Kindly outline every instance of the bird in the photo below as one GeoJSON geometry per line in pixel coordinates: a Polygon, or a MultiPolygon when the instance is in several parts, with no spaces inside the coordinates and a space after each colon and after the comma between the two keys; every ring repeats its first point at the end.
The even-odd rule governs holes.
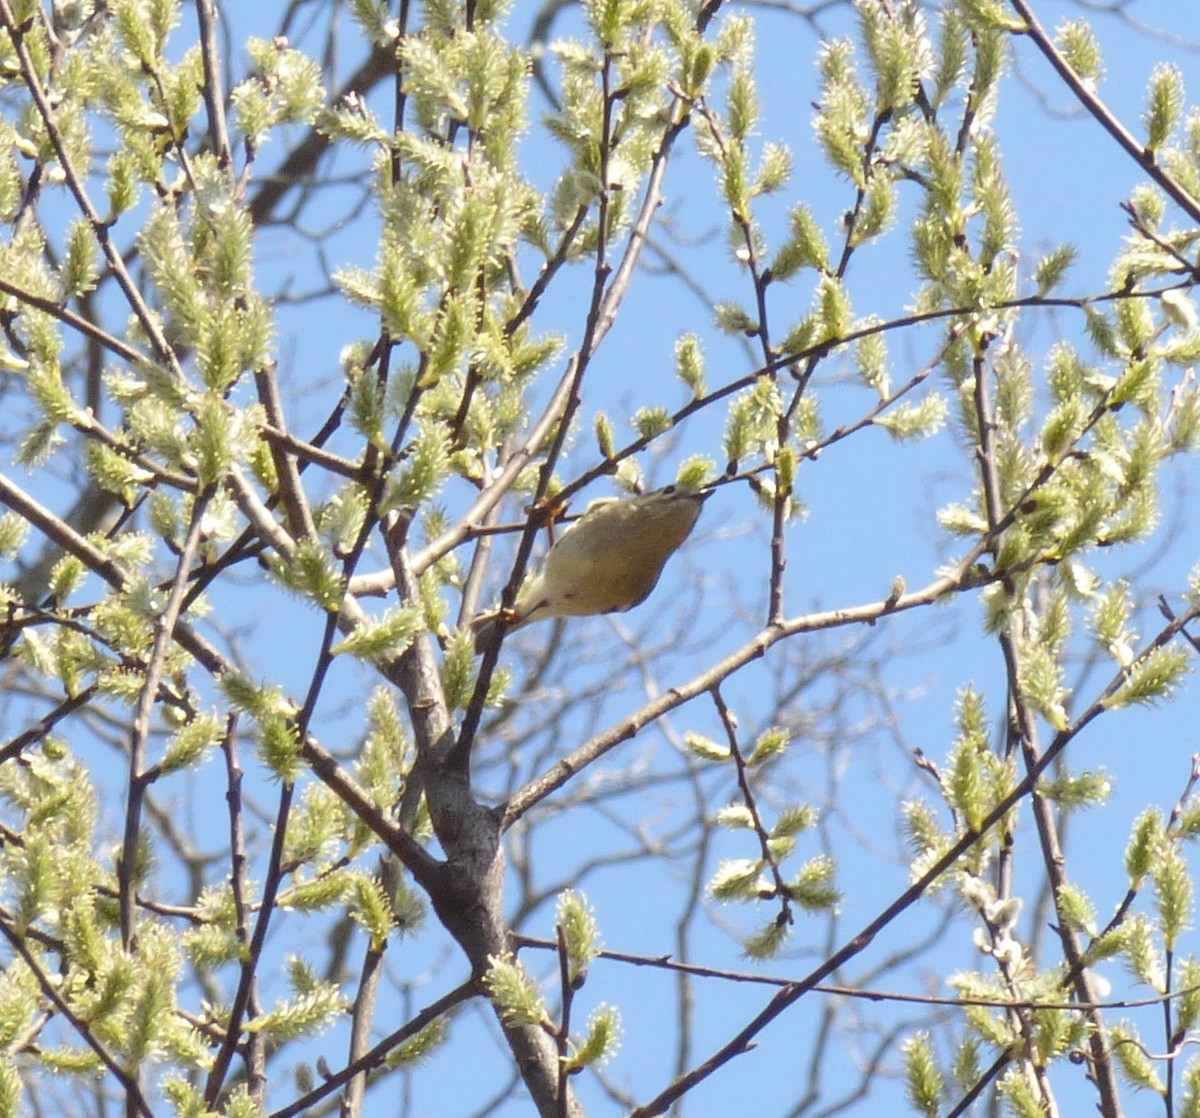
{"type": "Polygon", "coordinates": [[[559,537],[547,554],[541,570],[522,587],[512,610],[494,610],[480,616],[474,623],[476,653],[486,651],[504,629],[515,630],[536,621],[557,617],[596,615],[628,611],[643,602],[654,589],[668,560],[688,537],[711,490],[671,484],[664,488],[629,498],[602,498],[589,504],[583,515],[559,537]]]}

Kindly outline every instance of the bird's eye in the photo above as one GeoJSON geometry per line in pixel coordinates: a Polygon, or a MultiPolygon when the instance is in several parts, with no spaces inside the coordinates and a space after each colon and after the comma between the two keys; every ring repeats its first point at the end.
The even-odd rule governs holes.
{"type": "Polygon", "coordinates": [[[663,488],[660,492],[662,496],[672,496],[676,491],[676,487],[673,483],[663,488]]]}

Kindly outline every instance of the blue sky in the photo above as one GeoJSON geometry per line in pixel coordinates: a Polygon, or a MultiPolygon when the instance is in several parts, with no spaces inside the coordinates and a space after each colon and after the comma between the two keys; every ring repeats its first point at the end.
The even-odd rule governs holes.
{"type": "MultiPolygon", "coordinates": [[[[992,693],[992,718],[999,718],[999,652],[978,634],[978,604],[966,597],[947,610],[894,619],[871,636],[862,656],[879,658],[879,683],[896,723],[882,727],[882,698],[864,690],[845,715],[876,727],[860,738],[849,724],[844,746],[794,751],[782,776],[791,793],[822,803],[838,789],[824,827],[839,856],[844,901],[836,931],[802,917],[788,955],[761,970],[799,976],[905,886],[907,869],[897,857],[897,802],[922,784],[907,751],[917,745],[938,760],[953,739],[953,697],[968,682],[992,693]]],[[[882,598],[898,573],[913,587],[923,584],[950,551],[934,522],[938,506],[969,493],[970,467],[947,432],[922,445],[896,445],[879,430],[835,448],[800,472],[799,490],[810,514],[789,532],[788,615],[882,598]]],[[[1118,206],[1141,176],[1068,100],[1029,43],[1017,43],[995,123],[1022,226],[1026,266],[1052,245],[1069,240],[1080,249],[1067,291],[1098,291],[1127,226],[1118,206]]],[[[632,403],[680,404],[686,397],[670,371],[674,341],[683,330],[701,333],[714,385],[751,369],[742,343],[715,334],[707,307],[670,277],[639,274],[593,371],[577,447],[560,472],[591,467],[590,412],[599,402],[616,420],[632,403]]],[[[1073,764],[1106,767],[1118,782],[1114,809],[1072,823],[1073,839],[1094,854],[1071,867],[1102,907],[1120,899],[1110,860],[1124,848],[1129,822],[1147,801],[1172,805],[1186,778],[1191,750],[1187,697],[1165,713],[1123,712],[1081,742],[1073,764]],[[1150,733],[1158,747],[1147,765],[1150,733]]],[[[738,645],[750,628],[722,614],[722,590],[732,585],[748,604],[761,601],[767,526],[744,489],[723,491],[708,507],[695,536],[646,608],[611,623],[631,632],[650,626],[654,611],[672,611],[681,585],[698,573],[710,581],[699,647],[674,658],[654,679],[664,686],[738,645]]],[[[823,165],[811,138],[817,35],[801,20],[759,8],[757,19],[762,139],[787,142],[797,158],[792,190],[763,206],[768,233],[777,231],[794,196],[807,199],[832,242],[850,195],[823,165]]],[[[686,1113],[704,1118],[735,1113],[751,1099],[756,1113],[786,1115],[801,1095],[819,1016],[812,998],[767,1029],[755,1051],[734,1061],[688,1097],[686,1113]]],[[[599,963],[580,1000],[620,1004],[625,1022],[625,1048],[605,1075],[640,1101],[667,1083],[672,978],[599,963]]],[[[676,950],[673,926],[688,881],[659,866],[618,864],[589,873],[579,884],[595,905],[608,947],[652,955],[676,950]]],[[[529,855],[536,883],[571,882],[582,859],[628,848],[630,818],[661,836],[693,806],[671,791],[656,798],[566,811],[534,839],[529,855]]],[[[710,169],[684,143],[667,183],[664,214],[676,236],[665,241],[711,297],[748,299],[748,284],[730,263],[710,169]]],[[[414,1081],[415,1115],[473,1114],[503,1081],[492,1023],[471,1013],[456,1024],[452,1046],[414,1081]],[[462,1076],[463,1062],[477,1060],[478,1074],[462,1076]]],[[[326,302],[282,313],[281,357],[300,385],[317,384],[311,400],[295,403],[296,416],[323,414],[341,344],[374,331],[369,319],[326,302]]],[[[1193,64],[1196,54],[1107,18],[1096,19],[1110,77],[1101,92],[1123,118],[1136,126],[1149,70],[1164,56],[1193,64]]],[[[910,298],[911,276],[902,234],[857,258],[849,279],[857,313],[898,314],[910,298]]],[[[693,1061],[721,1043],[767,1000],[763,991],[709,980],[698,986],[693,1061]]],[[[909,1007],[869,1008],[863,1029],[831,1054],[821,1084],[825,1102],[852,1088],[879,1029],[915,1018],[909,1007]]],[[[678,769],[671,737],[692,729],[714,733],[711,709],[697,703],[673,715],[668,734],[642,735],[600,766],[615,773],[631,765],[678,769]]],[[[887,972],[885,987],[946,994],[946,968],[980,966],[962,924],[935,956],[904,975],[887,972]]],[[[694,928],[694,960],[743,969],[735,936],[751,926],[739,912],[716,908],[694,928]]],[[[862,977],[936,925],[941,909],[935,902],[905,916],[846,972],[847,982],[862,977]]],[[[578,340],[587,276],[580,270],[550,294],[540,325],[578,340]]],[[[728,683],[728,698],[749,727],[771,717],[764,676],[747,672],[728,683]]],[[[1078,336],[1078,319],[1027,315],[1017,334],[1035,362],[1058,336],[1078,336]]],[[[536,123],[543,108],[534,92],[526,151],[530,177],[549,185],[561,158],[536,123]]],[[[1135,5],[1131,14],[1200,42],[1200,13],[1163,3],[1135,5]]],[[[460,974],[429,942],[393,950],[390,966],[401,974],[432,951],[430,996],[460,974]]],[[[834,359],[819,389],[829,416],[857,414],[863,393],[838,381],[846,366],[834,359]]],[[[370,264],[374,254],[369,221],[331,239],[332,264],[370,264]]],[[[1197,556],[1196,537],[1188,531],[1154,568],[1154,579],[1176,587],[1197,556]]],[[[706,416],[682,430],[673,458],[704,450],[719,458],[719,426],[706,416]]],[[[938,337],[918,333],[893,342],[894,381],[925,359],[938,337]]],[[[293,268],[288,238],[268,233],[259,261],[266,281],[293,268]]],[[[610,695],[596,729],[640,704],[637,688],[610,695]]],[[[521,926],[531,934],[552,935],[552,902],[548,899],[521,926]]],[[[895,1104],[900,1084],[885,1077],[860,1113],[895,1104]]],[[[750,855],[742,836],[717,836],[710,859],[750,855]]],[[[704,776],[714,805],[734,795],[727,772],[704,776]]],[[[849,631],[811,641],[812,655],[865,639],[849,631]]],[[[1038,5],[1048,27],[1077,7],[1061,3],[1038,5]]],[[[565,677],[578,687],[604,673],[603,662],[565,677]]],[[[827,34],[844,34],[850,23],[836,11],[823,21],[827,34]]],[[[580,1086],[598,1114],[616,1112],[584,1083],[580,1086]]],[[[816,706],[830,685],[817,679],[804,700],[816,706]]],[[[324,711],[331,728],[356,706],[348,694],[346,709],[324,711]]],[[[1036,863],[1024,862],[1025,888],[1037,888],[1036,863]]],[[[376,1094],[367,1113],[389,1114],[392,1105],[376,1094]]],[[[509,24],[525,27],[530,10],[518,5],[509,24]]],[[[580,729],[567,726],[562,737],[574,746],[580,729]]],[[[574,30],[569,10],[554,31],[574,30]]],[[[1132,567],[1133,558],[1119,556],[1112,568],[1132,567]]],[[[1064,1102],[1078,1088],[1063,1078],[1064,1102]]],[[[607,634],[610,622],[584,622],[607,634]]]]}
{"type": "MultiPolygon", "coordinates": [[[[841,738],[816,749],[794,748],[780,775],[780,791],[828,807],[822,831],[839,856],[843,902],[837,928],[801,916],[789,954],[760,970],[799,977],[905,887],[907,868],[897,857],[897,803],[922,786],[910,749],[941,759],[953,737],[953,697],[969,682],[990,693],[992,718],[1000,716],[1001,660],[994,644],[978,635],[979,603],[967,595],[948,608],[894,618],[870,633],[844,630],[795,642],[795,668],[851,645],[857,691],[842,712],[841,738]]],[[[954,550],[936,527],[936,509],[970,493],[971,464],[947,431],[923,444],[895,445],[880,429],[842,443],[799,471],[799,490],[809,514],[789,530],[787,615],[883,599],[898,574],[914,589],[954,550]]],[[[1128,226],[1118,206],[1141,175],[1090,120],[1075,110],[1029,42],[1016,43],[995,124],[1023,231],[1024,262],[1064,240],[1080,249],[1066,292],[1097,292],[1128,226]]],[[[655,618],[695,608],[687,589],[701,579],[707,592],[692,645],[670,651],[643,677],[621,672],[591,722],[582,715],[562,727],[567,749],[641,704],[647,689],[681,681],[744,641],[761,616],[769,526],[745,489],[730,487],[709,503],[697,531],[648,604],[627,617],[576,622],[612,645],[652,638],[655,618]],[[735,602],[760,611],[739,617],[735,602]]],[[[742,342],[717,335],[709,308],[671,276],[639,273],[590,380],[576,448],[559,471],[568,478],[595,465],[591,413],[603,406],[619,428],[622,414],[643,403],[681,404],[686,396],[671,372],[673,345],[684,330],[703,336],[711,385],[729,381],[755,367],[742,342]]],[[[1117,781],[1114,807],[1072,823],[1073,873],[1105,909],[1125,891],[1113,872],[1133,817],[1150,801],[1169,810],[1185,784],[1193,748],[1194,692],[1164,711],[1119,713],[1082,738],[1071,764],[1106,767],[1117,781]]],[[[777,234],[791,200],[806,198],[832,242],[851,194],[824,166],[811,137],[818,36],[806,22],[781,12],[755,7],[763,114],[760,137],[790,144],[798,166],[791,189],[763,207],[768,235],[777,234]]],[[[537,886],[575,881],[580,862],[628,850],[634,833],[659,842],[693,810],[682,781],[641,797],[563,811],[534,834],[528,854],[537,886]]],[[[766,1030],[756,1050],[737,1059],[689,1096],[685,1113],[700,1118],[739,1113],[788,1115],[801,1096],[822,1002],[812,997],[766,1030]]],[[[673,978],[600,962],[581,997],[583,1011],[600,999],[622,1006],[625,1046],[605,1075],[638,1102],[658,1092],[671,1078],[673,978]]],[[[675,923],[690,884],[678,862],[598,865],[579,884],[596,908],[607,947],[649,956],[677,951],[675,923]]],[[[376,333],[371,317],[328,299],[279,308],[279,359],[294,430],[315,428],[340,390],[338,354],[346,342],[376,333]]],[[[1147,77],[1157,61],[1173,57],[1190,76],[1200,55],[1200,7],[1160,0],[1129,5],[1129,19],[1173,32],[1165,39],[1108,14],[1094,18],[1109,72],[1101,95],[1136,131],[1147,77]]],[[[667,182],[663,217],[675,235],[663,241],[711,297],[748,299],[749,286],[730,261],[711,173],[685,141],[667,182]]],[[[450,1046],[412,1081],[412,1114],[438,1118],[476,1113],[507,1080],[494,1023],[473,1010],[456,1021],[450,1046]]],[[[316,615],[253,584],[222,599],[222,620],[238,628],[253,671],[302,694],[311,666],[304,652],[322,624],[316,615]]],[[[256,257],[266,290],[307,292],[322,282],[321,268],[373,263],[376,229],[369,213],[327,239],[322,261],[282,229],[263,232],[256,257]]],[[[848,280],[857,313],[899,314],[913,289],[905,239],[901,231],[857,258],[848,280]]],[[[433,935],[393,947],[388,966],[415,1002],[380,1015],[389,1026],[464,977],[458,957],[433,935]]],[[[604,760],[599,771],[679,773],[678,739],[689,729],[717,736],[711,707],[697,701],[604,760]]],[[[723,1041],[768,1000],[762,989],[708,980],[698,985],[693,1063],[723,1041]]],[[[826,1102],[852,1087],[879,1031],[916,1016],[908,1007],[869,1007],[869,1023],[831,1056],[822,1085],[826,1102]]],[[[369,676],[340,663],[316,725],[329,744],[350,750],[369,676]]],[[[961,925],[935,956],[880,980],[888,988],[944,994],[948,967],[981,966],[961,925]]],[[[693,928],[693,960],[747,970],[735,936],[751,926],[736,909],[711,909],[693,928]]],[[[224,792],[217,762],[163,793],[203,838],[224,792]]],[[[936,925],[942,911],[935,901],[898,921],[843,977],[859,980],[936,925]]],[[[747,732],[772,719],[777,682],[765,669],[737,675],[724,690],[747,732]]],[[[538,326],[578,342],[587,278],[581,269],[555,286],[538,326]]],[[[1149,575],[1154,585],[1179,588],[1200,550],[1197,528],[1185,520],[1149,575]]],[[[1036,362],[1056,339],[1081,333],[1077,316],[1044,314],[1023,318],[1017,336],[1036,362]]],[[[545,107],[533,91],[526,151],[530,178],[549,186],[562,159],[538,123],[545,107]]],[[[847,364],[834,358],[817,383],[830,423],[861,410],[864,392],[843,382],[847,364]]],[[[704,414],[681,430],[662,473],[691,453],[719,454],[719,417],[704,414]]],[[[940,336],[914,332],[893,341],[894,382],[926,360],[940,336]]],[[[231,38],[275,32],[276,5],[237,6],[231,38]]],[[[784,716],[814,718],[839,681],[817,677],[784,716]]],[[[706,805],[717,806],[735,794],[729,772],[712,770],[699,778],[706,805]]],[[[561,685],[599,686],[610,667],[603,659],[569,666],[561,685]]],[[[1188,507],[1194,463],[1171,471],[1167,502],[1188,507]]],[[[751,856],[745,836],[720,834],[706,860],[751,856]]],[[[857,1114],[894,1106],[903,1085],[886,1077],[857,1114]]],[[[528,914],[521,931],[552,936],[551,897],[528,914]]],[[[367,1115],[398,1113],[394,1086],[368,1096],[367,1115]]],[[[1037,8],[1047,26],[1081,10],[1075,3],[1042,1],[1037,8]]],[[[497,794],[503,777],[494,751],[480,760],[486,786],[497,794]]],[[[596,1115],[618,1113],[586,1080],[580,1087],[596,1115]]],[[[513,763],[528,776],[548,762],[533,746],[513,763]]],[[[509,20],[521,40],[535,9],[520,2],[509,20]]],[[[822,19],[825,34],[846,34],[849,17],[837,10],[822,19]]],[[[1147,551],[1110,557],[1107,573],[1132,569],[1147,551]]],[[[1087,1091],[1063,1077],[1063,1100],[1090,1106],[1087,1091]]],[[[1039,880],[1030,859],[1019,884],[1032,893],[1039,880]]],[[[105,819],[118,830],[122,808],[111,805],[105,819]]],[[[528,1114],[521,1100],[494,1113],[528,1114]]],[[[270,785],[257,785],[263,804],[274,800],[270,785]]],[[[554,31],[576,28],[568,10],[554,31]]],[[[777,293],[785,320],[789,289],[777,293]]]]}

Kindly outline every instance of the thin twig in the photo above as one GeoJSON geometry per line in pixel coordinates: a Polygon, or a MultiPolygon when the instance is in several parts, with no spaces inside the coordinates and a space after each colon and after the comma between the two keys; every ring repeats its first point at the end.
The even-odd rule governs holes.
{"type": "Polygon", "coordinates": [[[1119,145],[1158,186],[1195,222],[1200,223],[1200,200],[1195,198],[1159,163],[1155,153],[1136,140],[1119,119],[1074,71],[1043,28],[1027,0],[1010,0],[1025,25],[1023,33],[1029,36],[1037,48],[1050,63],[1076,98],[1119,145]]]}

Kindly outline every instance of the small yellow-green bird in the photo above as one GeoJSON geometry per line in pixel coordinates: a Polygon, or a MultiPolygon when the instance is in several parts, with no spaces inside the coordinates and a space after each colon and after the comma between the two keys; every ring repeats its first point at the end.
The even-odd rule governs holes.
{"type": "Polygon", "coordinates": [[[512,630],[539,620],[563,616],[581,616],[627,611],[644,601],[654,589],[670,556],[678,549],[692,531],[704,502],[712,491],[672,485],[647,494],[626,499],[606,498],[592,502],[583,514],[550,548],[541,571],[524,584],[511,612],[492,611],[476,619],[475,651],[482,652],[497,638],[502,625],[512,630]]]}

